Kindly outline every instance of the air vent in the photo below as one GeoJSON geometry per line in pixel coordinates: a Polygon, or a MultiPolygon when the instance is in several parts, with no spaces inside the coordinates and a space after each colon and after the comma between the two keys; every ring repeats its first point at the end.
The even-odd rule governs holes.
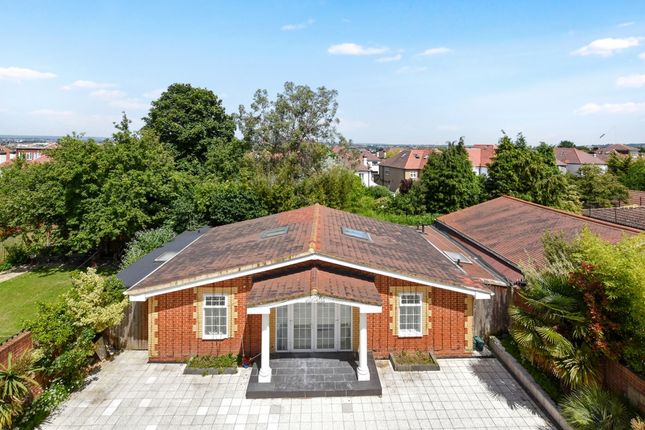
{"type": "Polygon", "coordinates": [[[261,238],[268,238],[282,235],[287,233],[289,228],[288,226],[282,226],[280,227],[263,231],[260,235],[261,238]]]}
{"type": "Polygon", "coordinates": [[[460,263],[472,264],[474,262],[467,257],[460,253],[448,251],[444,251],[447,256],[453,261],[459,264],[460,263]]]}
{"type": "Polygon", "coordinates": [[[154,262],[161,263],[163,263],[171,259],[175,256],[176,256],[178,252],[172,251],[168,251],[170,252],[165,252],[160,255],[156,258],[155,258],[154,262]]]}
{"type": "Polygon", "coordinates": [[[367,232],[359,230],[346,227],[342,227],[341,229],[343,234],[347,236],[364,240],[371,241],[371,237],[370,236],[367,232]]]}

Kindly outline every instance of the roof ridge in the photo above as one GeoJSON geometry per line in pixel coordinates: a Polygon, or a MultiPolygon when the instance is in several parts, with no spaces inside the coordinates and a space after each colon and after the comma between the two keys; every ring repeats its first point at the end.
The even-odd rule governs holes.
{"type": "Polygon", "coordinates": [[[317,245],[319,241],[318,232],[318,227],[320,215],[320,209],[321,205],[317,203],[313,205],[312,225],[311,223],[312,227],[309,244],[309,252],[316,252],[318,247],[317,245]]]}
{"type": "Polygon", "coordinates": [[[597,224],[603,225],[621,230],[625,230],[637,233],[641,233],[641,230],[626,226],[624,226],[609,222],[588,217],[578,214],[564,210],[543,205],[518,198],[513,196],[508,195],[504,195],[497,198],[505,198],[517,201],[523,203],[527,204],[554,212],[569,216],[587,222],[593,222],[597,224]]]}

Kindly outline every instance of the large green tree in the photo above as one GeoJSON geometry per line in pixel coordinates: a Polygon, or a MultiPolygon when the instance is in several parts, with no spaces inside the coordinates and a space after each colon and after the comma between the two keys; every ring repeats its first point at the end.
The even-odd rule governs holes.
{"type": "Polygon", "coordinates": [[[433,153],[429,156],[428,161],[421,174],[420,182],[426,208],[432,213],[445,213],[457,210],[478,203],[481,192],[481,183],[477,176],[474,172],[462,139],[458,143],[453,142],[449,143],[447,148],[438,153],[433,153]]]}
{"type": "Polygon", "coordinates": [[[234,140],[235,124],[232,116],[227,114],[220,99],[209,89],[194,87],[189,84],[176,83],[169,86],[158,99],[152,102],[152,106],[147,116],[143,118],[146,128],[155,132],[163,143],[169,145],[173,150],[177,159],[186,162],[204,162],[211,147],[221,147],[228,152],[234,152],[235,147],[242,144],[234,140]],[[233,148],[228,147],[233,144],[233,148]]]}
{"type": "Polygon", "coordinates": [[[608,168],[609,172],[617,176],[621,183],[631,190],[645,190],[645,158],[641,157],[635,159],[629,156],[626,156],[613,154],[609,157],[608,164],[608,168]]]}
{"type": "Polygon", "coordinates": [[[273,175],[285,165],[289,166],[289,176],[293,179],[301,179],[323,169],[325,160],[331,155],[326,146],[338,142],[340,136],[336,128],[339,121],[336,115],[338,107],[337,99],[337,91],[321,87],[315,90],[305,85],[297,85],[292,82],[286,82],[282,93],[277,94],[275,99],[271,100],[266,90],[257,90],[249,108],[240,105],[237,120],[245,141],[252,149],[256,158],[262,163],[265,173],[273,175]]]}
{"type": "Polygon", "coordinates": [[[611,207],[615,205],[619,202],[624,202],[628,200],[628,191],[626,187],[620,183],[617,177],[611,173],[602,171],[600,167],[595,165],[584,165],[579,169],[578,174],[574,179],[578,188],[585,208],[604,207],[611,207]]]}
{"type": "Polygon", "coordinates": [[[519,134],[515,141],[506,135],[501,138],[494,158],[488,169],[488,177],[486,181],[486,188],[489,194],[493,197],[504,195],[509,195],[545,205],[572,211],[579,211],[580,207],[579,197],[575,189],[565,175],[560,174],[555,161],[555,156],[551,147],[543,143],[536,148],[529,147],[523,135],[519,134]]]}

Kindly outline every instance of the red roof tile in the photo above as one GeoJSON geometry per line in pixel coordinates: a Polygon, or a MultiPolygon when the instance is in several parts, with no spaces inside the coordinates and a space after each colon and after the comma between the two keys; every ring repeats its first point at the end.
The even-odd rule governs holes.
{"type": "Polygon", "coordinates": [[[426,163],[431,150],[427,149],[415,149],[411,150],[404,150],[393,156],[381,162],[381,165],[388,167],[409,170],[422,170],[426,163]]]}
{"type": "Polygon", "coordinates": [[[629,190],[629,203],[634,205],[645,206],[645,191],[629,190]]]}
{"type": "Polygon", "coordinates": [[[621,207],[583,209],[583,215],[596,219],[602,220],[643,230],[645,230],[645,206],[638,206],[634,207],[626,206],[621,207]]]}
{"type": "Polygon", "coordinates": [[[566,164],[591,164],[604,165],[607,163],[605,161],[591,154],[589,154],[576,148],[565,148],[555,147],[554,150],[556,159],[566,164]]]}
{"type": "Polygon", "coordinates": [[[619,241],[623,235],[638,234],[638,230],[539,205],[508,196],[504,196],[439,217],[436,222],[466,239],[480,245],[485,249],[517,266],[532,262],[539,265],[544,263],[542,239],[546,232],[561,233],[567,239],[571,239],[586,226],[594,233],[606,240],[613,242],[619,241]]]}

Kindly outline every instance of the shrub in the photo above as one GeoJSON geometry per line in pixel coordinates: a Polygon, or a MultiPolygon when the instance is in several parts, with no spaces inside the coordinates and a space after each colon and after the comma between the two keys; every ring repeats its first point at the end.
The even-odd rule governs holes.
{"type": "Polygon", "coordinates": [[[194,368],[202,369],[211,368],[220,369],[232,367],[237,367],[240,358],[232,354],[225,354],[227,355],[215,356],[196,356],[189,359],[187,363],[187,367],[194,368]]]}
{"type": "Polygon", "coordinates": [[[140,231],[136,233],[134,238],[127,245],[126,250],[122,258],[121,267],[124,268],[132,264],[153,250],[172,240],[175,236],[174,231],[169,227],[165,226],[156,229],[140,231]]]}
{"type": "Polygon", "coordinates": [[[20,429],[30,430],[36,428],[64,401],[69,397],[71,390],[62,383],[54,383],[44,390],[42,394],[35,400],[22,416],[18,424],[20,429]]]}
{"type": "Polygon", "coordinates": [[[594,430],[601,429],[606,430],[621,429],[625,429],[629,427],[629,419],[627,414],[627,410],[621,399],[613,395],[609,392],[597,387],[586,387],[572,393],[561,402],[561,407],[563,415],[567,420],[575,429],[584,430],[594,430]]]}
{"type": "Polygon", "coordinates": [[[30,351],[18,359],[14,361],[10,352],[6,365],[0,365],[0,428],[11,428],[14,418],[22,411],[25,404],[31,396],[31,388],[39,385],[33,378],[34,370],[32,356],[30,351]]]}
{"type": "Polygon", "coordinates": [[[22,242],[11,244],[5,246],[6,252],[5,262],[11,266],[15,266],[27,263],[30,259],[31,255],[31,252],[28,246],[22,242]]]}

